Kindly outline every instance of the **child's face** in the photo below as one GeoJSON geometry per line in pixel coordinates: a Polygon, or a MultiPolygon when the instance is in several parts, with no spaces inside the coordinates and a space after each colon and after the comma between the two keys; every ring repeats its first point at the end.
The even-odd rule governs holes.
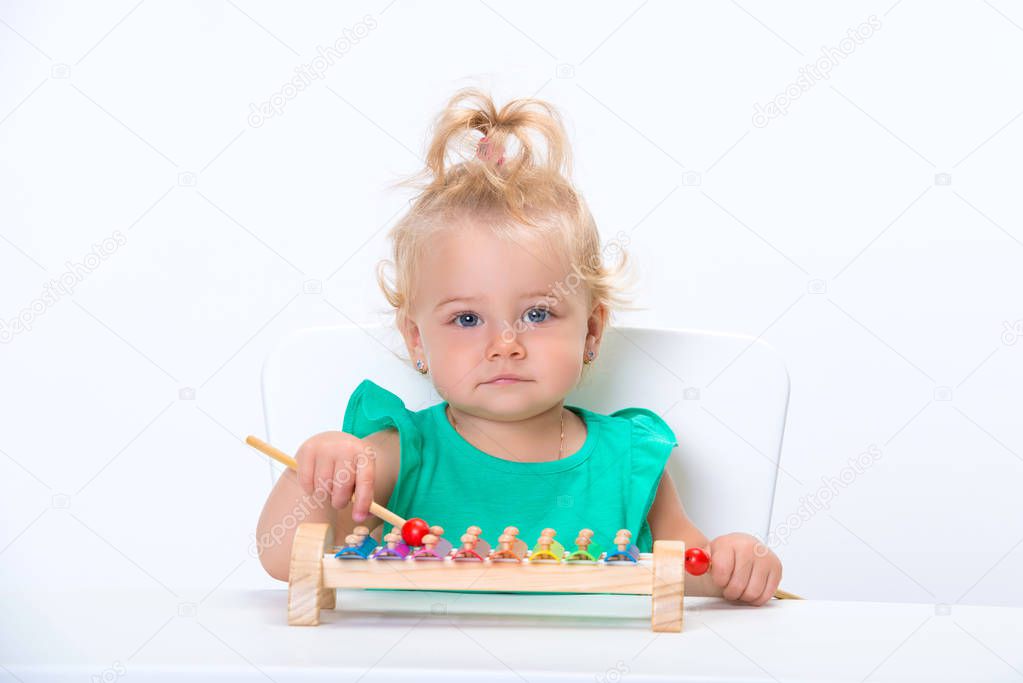
{"type": "Polygon", "coordinates": [[[579,379],[585,351],[593,350],[595,358],[607,312],[601,307],[590,311],[586,286],[575,274],[568,260],[534,239],[505,240],[472,226],[456,231],[443,231],[433,237],[421,257],[413,310],[404,333],[413,359],[425,359],[438,393],[454,407],[482,418],[511,421],[531,417],[557,404],[572,390],[579,379]],[[522,382],[488,383],[495,375],[512,374],[522,377],[522,382]]]}

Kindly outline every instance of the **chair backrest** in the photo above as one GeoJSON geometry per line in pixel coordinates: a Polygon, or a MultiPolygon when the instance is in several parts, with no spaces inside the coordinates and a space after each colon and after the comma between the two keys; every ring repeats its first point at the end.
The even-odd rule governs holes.
{"type": "MultiPolygon", "coordinates": [[[[680,446],[667,465],[688,515],[709,538],[739,530],[767,539],[789,394],[789,376],[778,354],[764,342],[745,336],[702,331],[612,327],[606,332],[598,360],[586,369],[583,380],[565,402],[605,414],[624,407],[644,407],[659,413],[674,431],[680,446]]],[[[340,427],[349,395],[366,377],[401,397],[409,409],[418,410],[442,401],[429,380],[411,368],[401,337],[393,328],[366,325],[307,328],[288,335],[267,357],[262,372],[262,389],[268,442],[292,454],[311,434],[340,427]]]]}

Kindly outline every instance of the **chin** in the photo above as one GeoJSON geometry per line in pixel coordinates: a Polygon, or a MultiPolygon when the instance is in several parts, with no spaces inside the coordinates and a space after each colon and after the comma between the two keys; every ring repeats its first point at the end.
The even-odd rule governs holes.
{"type": "MultiPolygon", "coordinates": [[[[501,415],[523,412],[536,403],[536,399],[526,395],[512,395],[508,393],[501,393],[497,395],[481,395],[478,391],[471,401],[479,410],[501,415]]],[[[490,392],[494,389],[483,387],[482,392],[490,392]]]]}

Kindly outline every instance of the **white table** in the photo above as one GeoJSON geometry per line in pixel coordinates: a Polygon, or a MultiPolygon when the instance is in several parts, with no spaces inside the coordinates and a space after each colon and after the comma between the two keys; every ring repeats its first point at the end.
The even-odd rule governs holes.
{"type": "Polygon", "coordinates": [[[545,681],[562,680],[637,683],[650,680],[753,681],[1023,681],[1023,609],[953,605],[948,614],[933,605],[815,601],[774,601],[757,609],[708,598],[688,598],[684,632],[653,634],[649,624],[650,597],[593,595],[564,596],[339,590],[336,611],[324,611],[318,627],[291,627],[286,624],[286,590],[245,591],[221,589],[195,603],[180,602],[166,592],[79,591],[29,595],[8,591],[1,595],[0,680],[35,681],[181,681],[186,674],[198,680],[251,681],[545,681]]]}

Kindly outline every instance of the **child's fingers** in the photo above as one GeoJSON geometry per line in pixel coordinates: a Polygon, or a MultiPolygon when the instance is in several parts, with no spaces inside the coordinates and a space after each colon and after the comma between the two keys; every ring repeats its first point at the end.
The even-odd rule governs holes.
{"type": "Polygon", "coordinates": [[[722,588],[728,584],[733,572],[735,560],[735,554],[734,549],[731,545],[723,544],[719,547],[712,550],[711,575],[715,586],[722,588]]]}
{"type": "Polygon", "coordinates": [[[769,562],[753,563],[753,565],[749,580],[744,591],[741,596],[742,601],[751,603],[755,602],[761,597],[765,590],[769,578],[771,566],[769,562]]]}
{"type": "Polygon", "coordinates": [[[314,471],[315,459],[314,455],[306,444],[302,444],[296,454],[296,459],[298,464],[297,471],[297,476],[300,487],[303,492],[308,495],[312,493],[314,489],[314,471]]]}
{"type": "Polygon", "coordinates": [[[760,606],[769,601],[773,596],[780,582],[781,571],[773,568],[772,568],[769,573],[765,588],[763,592],[754,604],[760,606]]]}
{"type": "Polygon", "coordinates": [[[334,480],[333,493],[331,501],[332,506],[336,509],[342,509],[350,502],[355,484],[352,472],[352,464],[343,458],[339,458],[335,463],[335,468],[332,474],[334,480]]]}
{"type": "Polygon", "coordinates": [[[742,551],[737,549],[734,554],[735,560],[731,577],[723,592],[723,597],[730,600],[739,600],[748,585],[753,568],[753,556],[751,552],[747,551],[742,551]]]}
{"type": "Polygon", "coordinates": [[[321,491],[327,496],[331,495],[334,487],[333,476],[334,463],[332,458],[323,453],[318,453],[314,467],[315,487],[317,491],[321,491]]]}
{"type": "Polygon", "coordinates": [[[355,521],[362,522],[369,516],[369,510],[373,497],[373,485],[375,473],[375,460],[367,454],[361,453],[356,456],[355,495],[352,514],[355,521]]]}

